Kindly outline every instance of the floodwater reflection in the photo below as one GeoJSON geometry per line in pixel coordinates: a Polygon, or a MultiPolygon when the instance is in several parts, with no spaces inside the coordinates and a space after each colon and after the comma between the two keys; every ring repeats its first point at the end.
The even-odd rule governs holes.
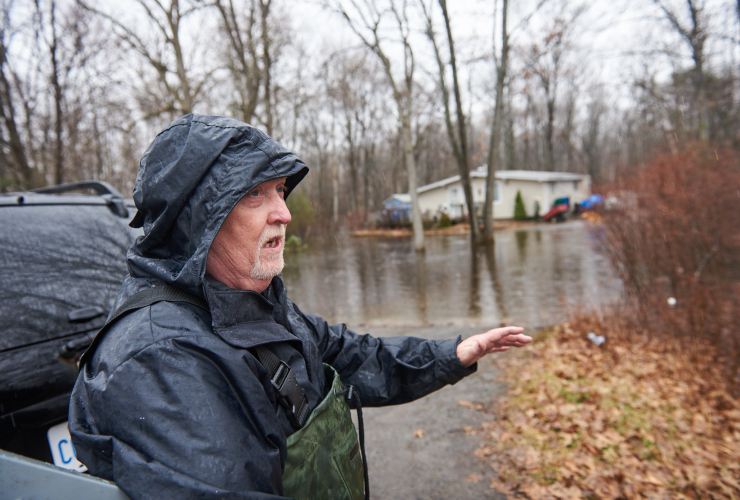
{"type": "Polygon", "coordinates": [[[315,245],[304,252],[286,255],[286,266],[283,275],[292,300],[304,311],[318,314],[331,322],[344,322],[353,327],[399,324],[457,324],[491,326],[504,322],[536,327],[555,323],[566,318],[568,310],[577,308],[592,309],[616,300],[620,292],[620,284],[604,258],[593,250],[591,237],[581,221],[563,224],[532,226],[524,229],[498,232],[495,247],[472,246],[468,235],[431,236],[426,239],[427,251],[417,255],[409,238],[371,238],[331,237],[322,245],[315,245]]]}

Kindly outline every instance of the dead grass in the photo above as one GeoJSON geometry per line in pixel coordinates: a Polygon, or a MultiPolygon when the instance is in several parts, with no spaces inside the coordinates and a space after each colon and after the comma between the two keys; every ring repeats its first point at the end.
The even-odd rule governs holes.
{"type": "Polygon", "coordinates": [[[718,350],[699,341],[688,345],[668,336],[652,337],[648,332],[629,330],[624,323],[584,315],[556,328],[528,348],[498,358],[510,388],[509,395],[496,409],[496,420],[468,432],[480,435],[481,444],[475,455],[489,462],[495,473],[490,486],[514,498],[547,499],[717,498],[740,499],[740,404],[732,397],[726,381],[726,365],[718,362],[718,350]],[[599,347],[587,339],[588,332],[606,336],[606,342],[599,347]]]}

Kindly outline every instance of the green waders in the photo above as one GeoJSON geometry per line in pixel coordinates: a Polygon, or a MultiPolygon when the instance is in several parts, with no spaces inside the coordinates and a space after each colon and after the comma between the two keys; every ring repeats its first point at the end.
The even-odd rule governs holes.
{"type": "Polygon", "coordinates": [[[305,425],[287,438],[288,452],[283,475],[283,495],[299,500],[320,499],[343,500],[361,500],[363,496],[363,466],[360,448],[343,387],[336,371],[325,363],[324,367],[327,380],[334,380],[329,393],[313,411],[305,425]]]}

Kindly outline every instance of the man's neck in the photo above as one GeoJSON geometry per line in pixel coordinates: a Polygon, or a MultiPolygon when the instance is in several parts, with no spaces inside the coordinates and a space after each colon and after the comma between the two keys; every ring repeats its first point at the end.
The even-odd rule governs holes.
{"type": "Polygon", "coordinates": [[[207,275],[220,282],[229,288],[236,290],[250,290],[259,293],[263,293],[269,286],[272,280],[271,279],[261,280],[257,279],[231,276],[229,274],[223,275],[218,275],[221,273],[214,273],[209,269],[206,270],[207,275]]]}

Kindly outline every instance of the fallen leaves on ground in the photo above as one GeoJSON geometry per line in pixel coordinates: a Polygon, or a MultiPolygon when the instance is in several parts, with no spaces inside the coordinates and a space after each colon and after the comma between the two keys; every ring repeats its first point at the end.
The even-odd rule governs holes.
{"type": "Polygon", "coordinates": [[[497,419],[465,433],[478,435],[482,441],[475,457],[490,462],[494,474],[490,486],[512,497],[526,497],[532,499],[631,499],[635,498],[740,499],[740,406],[726,385],[715,349],[695,343],[690,346],[608,326],[595,318],[583,317],[558,327],[542,340],[534,343],[524,350],[497,358],[509,387],[509,396],[496,408],[497,419]],[[592,330],[606,336],[608,342],[598,347],[586,338],[592,330]]]}
{"type": "Polygon", "coordinates": [[[422,429],[418,429],[414,431],[414,433],[413,437],[416,438],[423,438],[424,434],[424,430],[422,429]]]}

